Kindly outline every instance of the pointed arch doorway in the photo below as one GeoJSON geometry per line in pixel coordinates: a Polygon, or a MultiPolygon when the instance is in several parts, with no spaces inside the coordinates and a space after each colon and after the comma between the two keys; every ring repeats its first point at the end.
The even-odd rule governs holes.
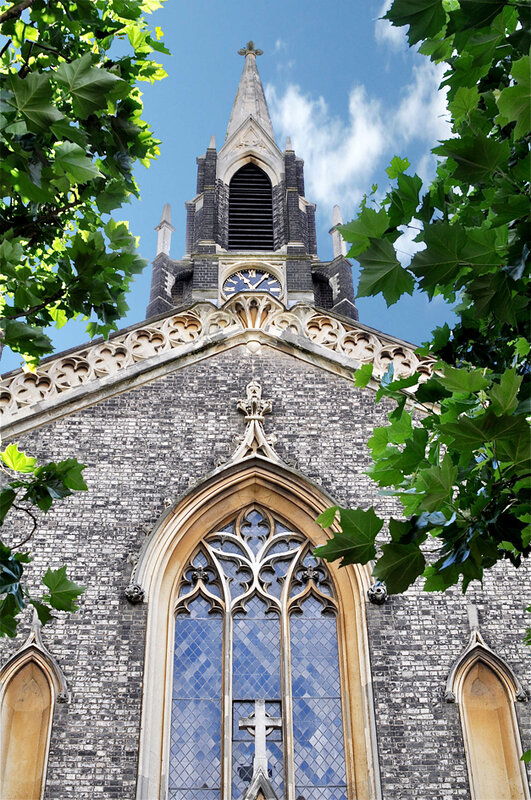
{"type": "Polygon", "coordinates": [[[213,474],[164,513],[140,556],[133,579],[143,588],[148,611],[137,800],[169,799],[174,800],[244,800],[254,783],[257,795],[285,800],[324,798],[323,790],[330,782],[330,800],[371,800],[380,797],[364,599],[370,581],[364,567],[329,568],[317,563],[310,553],[326,536],[314,520],[332,502],[319,488],[294,471],[256,455],[213,474]],[[258,751],[259,708],[266,714],[265,754],[258,751]]]}

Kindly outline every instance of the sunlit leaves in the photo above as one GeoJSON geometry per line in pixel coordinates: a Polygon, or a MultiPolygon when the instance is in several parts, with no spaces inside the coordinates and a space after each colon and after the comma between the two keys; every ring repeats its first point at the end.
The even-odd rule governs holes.
{"type": "Polygon", "coordinates": [[[55,80],[64,87],[73,100],[73,113],[84,121],[92,112],[106,107],[109,99],[116,99],[127,94],[129,90],[128,83],[106,69],[92,66],[93,57],[91,53],[87,53],[80,58],[68,63],[61,63],[55,71],[55,80]]]}
{"type": "Polygon", "coordinates": [[[5,80],[4,85],[9,91],[6,96],[6,104],[13,107],[24,120],[31,131],[39,131],[47,128],[62,118],[62,114],[52,102],[53,91],[47,74],[31,73],[23,79],[17,75],[10,73],[5,80]]]}
{"type": "Polygon", "coordinates": [[[517,137],[522,137],[529,133],[531,126],[530,112],[531,106],[531,59],[528,55],[513,63],[511,75],[516,84],[506,88],[497,93],[496,100],[500,113],[502,123],[517,122],[513,133],[517,137]]]}
{"type": "Polygon", "coordinates": [[[70,142],[62,142],[54,146],[56,174],[65,174],[69,178],[72,185],[79,183],[83,183],[98,177],[103,177],[102,174],[92,161],[85,154],[84,150],[77,144],[70,142]]]}
{"type": "Polygon", "coordinates": [[[37,461],[36,457],[27,456],[25,452],[18,450],[18,444],[14,443],[7,446],[0,454],[0,456],[5,465],[15,472],[26,473],[30,473],[34,471],[37,461]]]}

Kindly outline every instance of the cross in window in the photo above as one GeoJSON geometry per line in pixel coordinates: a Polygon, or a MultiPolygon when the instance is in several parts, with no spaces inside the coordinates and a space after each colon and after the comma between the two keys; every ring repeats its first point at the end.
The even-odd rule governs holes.
{"type": "Polygon", "coordinates": [[[266,743],[266,736],[275,728],[280,728],[283,720],[279,717],[273,717],[266,713],[264,699],[257,699],[255,702],[255,712],[248,717],[240,718],[239,723],[239,728],[254,729],[255,745],[255,753],[253,767],[253,777],[257,775],[261,770],[266,777],[268,774],[268,769],[266,743]]]}

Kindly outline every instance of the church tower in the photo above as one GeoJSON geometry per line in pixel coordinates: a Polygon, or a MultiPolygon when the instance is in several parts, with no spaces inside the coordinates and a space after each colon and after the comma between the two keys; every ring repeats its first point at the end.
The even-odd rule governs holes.
{"type": "MultiPolygon", "coordinates": [[[[356,320],[358,316],[354,301],[351,270],[340,235],[333,228],[334,258],[332,262],[321,262],[316,254],[315,205],[305,198],[303,160],[296,155],[288,138],[284,152],[277,145],[256,61],[262,53],[251,41],[238,52],[245,60],[224,143],[218,152],[213,136],[205,154],[198,159],[196,196],[186,204],[187,214],[185,255],[180,261],[170,258],[171,222],[169,205],[165,205],[158,231],[157,255],[154,262],[150,301],[147,310],[148,317],[165,313],[174,308],[205,300],[221,305],[231,296],[241,291],[269,293],[288,307],[298,302],[306,302],[356,320]]],[[[334,226],[341,222],[337,206],[334,210],[334,226]]]]}

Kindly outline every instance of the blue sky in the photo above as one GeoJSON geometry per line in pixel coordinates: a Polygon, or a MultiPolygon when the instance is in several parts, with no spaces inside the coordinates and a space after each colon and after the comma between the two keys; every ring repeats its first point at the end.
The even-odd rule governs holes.
{"type": "MultiPolygon", "coordinates": [[[[145,115],[161,142],[161,157],[147,170],[139,166],[136,173],[143,198],[119,209],[114,218],[130,220],[131,231],[140,236],[140,254],[150,261],[155,255],[156,227],[165,201],[171,204],[174,227],[171,256],[180,259],[184,253],[185,202],[195,195],[196,157],[204,153],[213,133],[221,147],[244,60],[236,52],[251,38],[264,53],[257,62],[266,93],[277,140],[282,150],[288,134],[298,155],[305,159],[306,197],[317,204],[318,249],[322,261],[332,258],[330,230],[333,203],[340,203],[345,222],[354,216],[360,199],[376,182],[382,194],[388,185],[385,168],[394,154],[406,155],[422,177],[433,175],[434,159],[428,153],[438,139],[448,136],[443,94],[436,89],[441,76],[429,60],[408,49],[403,31],[377,19],[384,11],[383,0],[334,0],[328,4],[321,0],[224,0],[196,0],[192,3],[170,0],[150,17],[154,25],[161,27],[172,56],[159,58],[169,76],[159,84],[143,84],[145,115]]],[[[382,298],[358,300],[360,321],[401,338],[421,343],[435,326],[454,317],[441,300],[430,303],[421,295],[403,299],[389,310],[382,298]]],[[[143,320],[148,299],[151,273],[149,266],[136,281],[128,300],[130,310],[120,328],[143,320]]],[[[86,342],[85,323],[79,321],[52,333],[57,351],[86,342]]],[[[2,358],[2,372],[20,366],[20,356],[5,352],[2,358]]],[[[411,236],[404,236],[400,249],[411,252],[411,236]]]]}

